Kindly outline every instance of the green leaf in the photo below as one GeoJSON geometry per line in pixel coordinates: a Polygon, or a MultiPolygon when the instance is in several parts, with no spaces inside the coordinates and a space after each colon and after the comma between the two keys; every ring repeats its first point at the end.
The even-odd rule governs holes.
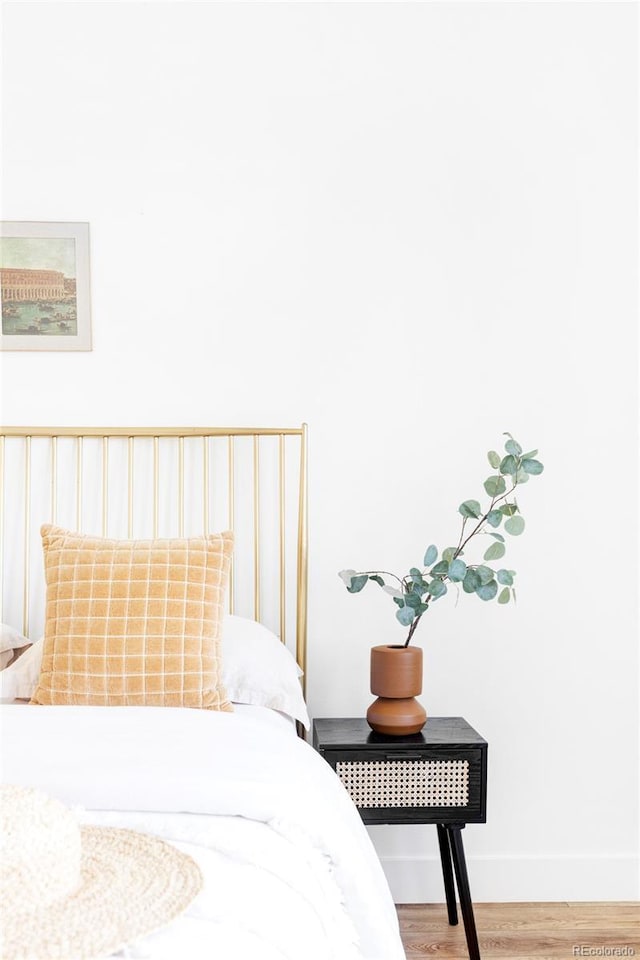
{"type": "Polygon", "coordinates": [[[521,460],[534,458],[538,454],[538,450],[536,449],[534,450],[533,450],[523,454],[522,458],[523,459],[521,460]]]}
{"type": "Polygon", "coordinates": [[[538,460],[530,458],[522,459],[522,468],[527,474],[534,475],[538,475],[542,473],[544,469],[543,464],[538,460]]]}
{"type": "Polygon", "coordinates": [[[377,575],[370,575],[369,578],[372,581],[378,584],[379,586],[383,587],[385,586],[385,582],[381,576],[377,575]]]}
{"type": "Polygon", "coordinates": [[[405,626],[409,626],[413,621],[415,617],[415,611],[409,607],[405,606],[396,612],[396,617],[401,624],[405,626]]]}
{"type": "Polygon", "coordinates": [[[517,536],[521,534],[525,527],[525,523],[524,518],[520,515],[515,515],[507,519],[504,526],[506,531],[512,535],[517,536]]]}
{"type": "Polygon", "coordinates": [[[495,475],[497,476],[492,476],[487,479],[484,484],[484,489],[489,496],[494,497],[504,493],[506,489],[506,484],[503,476],[495,475]]]}
{"type": "Polygon", "coordinates": [[[498,469],[501,461],[500,455],[496,451],[490,450],[487,455],[490,464],[493,469],[498,469]]]}
{"type": "Polygon", "coordinates": [[[398,597],[394,596],[393,599],[396,604],[402,609],[405,605],[405,601],[403,597],[398,597]]]}
{"type": "Polygon", "coordinates": [[[505,555],[506,549],[503,543],[495,542],[488,547],[488,549],[484,552],[483,560],[490,561],[498,559],[505,555]]]}
{"type": "Polygon", "coordinates": [[[425,553],[424,560],[424,566],[427,567],[431,566],[436,560],[438,555],[438,551],[436,546],[432,544],[427,549],[425,553]]]}
{"type": "Polygon", "coordinates": [[[346,587],[350,586],[352,578],[357,575],[357,571],[350,569],[339,571],[338,575],[343,581],[346,587]]]}
{"type": "Polygon", "coordinates": [[[449,563],[453,560],[457,550],[457,548],[453,547],[447,547],[443,552],[443,560],[449,563]]]}
{"type": "Polygon", "coordinates": [[[362,574],[351,578],[350,586],[347,586],[347,590],[351,593],[355,594],[361,591],[367,582],[369,578],[366,574],[362,574]]]}
{"type": "Polygon", "coordinates": [[[480,579],[480,582],[483,586],[493,579],[494,575],[494,571],[490,568],[483,565],[479,565],[476,569],[476,571],[480,579]]]}
{"type": "Polygon", "coordinates": [[[415,582],[420,582],[422,579],[422,571],[416,567],[410,569],[409,573],[411,578],[415,582]]]}
{"type": "Polygon", "coordinates": [[[498,596],[498,604],[507,604],[510,599],[510,591],[508,586],[505,586],[498,596]]]}
{"type": "Polygon", "coordinates": [[[419,607],[415,611],[417,616],[420,616],[428,610],[428,604],[426,603],[421,603],[419,607]]]}
{"type": "Polygon", "coordinates": [[[465,562],[457,558],[449,562],[448,576],[452,582],[459,582],[463,581],[466,575],[467,568],[465,562]]]}
{"type": "Polygon", "coordinates": [[[513,583],[513,576],[511,571],[505,569],[501,569],[497,571],[497,578],[498,582],[502,585],[511,586],[513,583]]]}
{"type": "Polygon", "coordinates": [[[474,593],[481,584],[481,580],[475,569],[467,568],[467,570],[463,582],[463,590],[467,593],[474,593]]]}
{"type": "Polygon", "coordinates": [[[447,576],[449,567],[448,561],[442,560],[431,569],[430,573],[432,577],[447,576]]]}
{"type": "Polygon", "coordinates": [[[503,515],[499,509],[494,509],[488,513],[486,518],[488,523],[494,528],[499,526],[502,520],[503,515]]]}
{"type": "Polygon", "coordinates": [[[475,500],[468,500],[459,505],[458,511],[464,518],[479,518],[481,513],[481,507],[479,502],[475,500]]]}
{"type": "Polygon", "coordinates": [[[515,476],[516,483],[527,483],[529,479],[529,475],[521,466],[518,470],[515,476]]]}
{"type": "Polygon", "coordinates": [[[499,511],[505,516],[510,517],[518,512],[518,508],[517,504],[507,502],[500,506],[499,511]]]}
{"type": "Polygon", "coordinates": [[[507,453],[515,457],[519,457],[522,453],[522,447],[508,434],[510,438],[505,444],[505,449],[507,453]]]}
{"type": "Polygon", "coordinates": [[[489,581],[489,582],[478,587],[476,591],[477,596],[484,601],[488,601],[494,599],[498,590],[498,583],[494,580],[489,581]]]}
{"type": "Polygon", "coordinates": [[[447,590],[446,584],[444,584],[440,579],[436,579],[429,583],[428,588],[429,592],[434,599],[436,599],[446,594],[447,590]]]}
{"type": "Polygon", "coordinates": [[[405,606],[409,607],[414,610],[418,608],[421,602],[421,598],[419,594],[413,593],[405,595],[405,606]]]}
{"type": "Polygon", "coordinates": [[[518,468],[517,459],[513,455],[509,454],[501,461],[499,468],[501,474],[514,475],[516,474],[518,468]]]}
{"type": "Polygon", "coordinates": [[[502,535],[497,533],[489,532],[488,535],[500,542],[504,543],[505,539],[502,535]]]}
{"type": "Polygon", "coordinates": [[[383,587],[384,592],[390,595],[395,598],[401,598],[403,593],[394,586],[387,584],[383,587]]]}

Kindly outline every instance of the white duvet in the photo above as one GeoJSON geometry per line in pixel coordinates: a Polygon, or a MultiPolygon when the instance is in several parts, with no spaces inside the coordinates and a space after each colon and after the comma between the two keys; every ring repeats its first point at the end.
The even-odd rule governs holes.
{"type": "Polygon", "coordinates": [[[171,960],[404,960],[394,906],[375,851],[352,803],[333,771],[310,746],[296,737],[289,723],[272,711],[256,707],[237,709],[233,714],[179,708],[43,706],[13,704],[0,706],[0,769],[2,781],[37,787],[78,809],[84,822],[127,827],[160,835],[194,857],[203,871],[204,888],[184,915],[159,932],[136,943],[119,956],[171,960]]]}

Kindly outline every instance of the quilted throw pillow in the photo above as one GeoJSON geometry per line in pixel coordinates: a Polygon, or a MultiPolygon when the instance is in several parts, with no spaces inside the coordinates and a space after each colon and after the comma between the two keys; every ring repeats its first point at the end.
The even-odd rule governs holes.
{"type": "Polygon", "coordinates": [[[83,535],[45,524],[41,529],[47,589],[43,659],[39,682],[31,702],[41,704],[143,705],[195,707],[218,710],[232,710],[222,684],[220,642],[224,597],[233,547],[233,533],[227,532],[197,539],[115,540],[83,535]]]}

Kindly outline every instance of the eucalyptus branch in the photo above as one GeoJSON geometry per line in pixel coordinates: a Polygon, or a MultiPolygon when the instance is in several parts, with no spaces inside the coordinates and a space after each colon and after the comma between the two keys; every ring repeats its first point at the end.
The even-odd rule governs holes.
{"type": "MultiPolygon", "coordinates": [[[[498,497],[493,497],[489,508],[482,517],[477,525],[462,544],[457,549],[455,555],[456,557],[460,555],[467,543],[479,532],[481,527],[487,520],[488,515],[494,508],[496,504],[505,499],[515,490],[518,485],[517,480],[510,489],[498,497]]],[[[466,520],[463,523],[463,527],[466,520]]]]}
{"type": "Polygon", "coordinates": [[[469,541],[480,531],[480,529],[485,522],[489,512],[490,512],[491,508],[480,520],[476,526],[464,541],[460,543],[460,544],[456,550],[455,555],[457,557],[463,552],[464,548],[469,541]]]}
{"type": "Polygon", "coordinates": [[[423,615],[422,613],[416,617],[411,625],[407,638],[404,644],[405,648],[408,646],[419,623],[423,615]]]}
{"type": "Polygon", "coordinates": [[[456,556],[459,555],[462,548],[462,542],[464,534],[465,527],[468,519],[468,517],[463,517],[462,524],[458,546],[456,549],[456,556]]]}
{"type": "Polygon", "coordinates": [[[516,571],[505,569],[494,570],[485,563],[468,564],[460,558],[466,546],[480,532],[494,537],[494,542],[485,550],[484,561],[500,559],[506,551],[505,536],[482,529],[487,522],[495,529],[504,521],[504,530],[513,537],[523,533],[525,524],[517,503],[504,503],[513,493],[518,485],[543,472],[544,466],[536,458],[537,450],[522,454],[522,448],[509,433],[505,435],[509,438],[504,444],[506,455],[501,456],[493,450],[488,453],[488,460],[495,473],[484,482],[485,491],[490,498],[489,508],[483,512],[478,500],[466,500],[457,508],[463,519],[457,548],[449,547],[440,553],[434,544],[430,545],[425,552],[423,568],[413,567],[403,578],[389,571],[363,571],[343,570],[340,575],[350,593],[359,593],[370,579],[391,594],[396,605],[396,619],[410,629],[404,645],[408,646],[424,614],[429,608],[431,603],[447,593],[447,583],[461,584],[465,593],[474,594],[485,601],[497,598],[499,604],[506,604],[516,594],[512,583],[516,571]],[[391,577],[400,585],[399,591],[385,583],[384,577],[391,577]],[[477,521],[472,530],[465,536],[469,518],[477,521]],[[506,477],[511,477],[511,487],[506,489],[506,477]]]}
{"type": "Polygon", "coordinates": [[[372,575],[383,576],[388,576],[392,577],[397,580],[400,584],[404,584],[404,578],[400,578],[395,574],[388,571],[380,571],[373,570],[369,571],[363,571],[358,575],[374,576],[372,575]]]}

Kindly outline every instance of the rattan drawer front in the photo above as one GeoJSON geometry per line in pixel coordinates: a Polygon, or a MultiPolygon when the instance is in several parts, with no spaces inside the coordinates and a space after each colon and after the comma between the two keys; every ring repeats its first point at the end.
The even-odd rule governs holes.
{"type": "Polygon", "coordinates": [[[358,808],[373,808],[466,807],[469,802],[469,764],[467,760],[399,760],[381,761],[337,761],[335,770],[358,808]]]}

